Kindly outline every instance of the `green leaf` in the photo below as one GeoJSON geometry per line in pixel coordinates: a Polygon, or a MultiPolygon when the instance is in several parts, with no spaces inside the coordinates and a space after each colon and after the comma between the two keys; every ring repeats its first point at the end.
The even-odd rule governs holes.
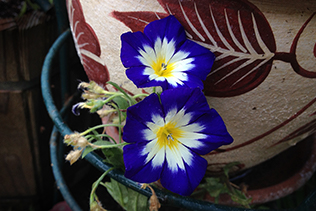
{"type": "Polygon", "coordinates": [[[249,206],[250,208],[249,204],[252,200],[252,198],[247,198],[243,192],[239,190],[235,190],[235,194],[231,194],[231,199],[235,202],[243,206],[248,208],[249,206]]]}
{"type": "MultiPolygon", "coordinates": [[[[118,96],[114,98],[113,101],[117,106],[120,109],[124,110],[128,108],[130,106],[128,101],[124,98],[122,96],[118,96]]],[[[126,117],[126,112],[120,112],[124,117],[125,119],[126,117]]]]}
{"type": "Polygon", "coordinates": [[[229,193],[229,190],[226,185],[222,183],[220,178],[214,177],[208,177],[206,178],[205,179],[206,183],[199,186],[200,188],[204,188],[210,195],[211,196],[215,198],[215,203],[218,203],[219,196],[223,193],[229,193]]]}
{"type": "Polygon", "coordinates": [[[127,109],[129,106],[129,104],[126,99],[121,96],[118,96],[113,99],[113,100],[117,105],[119,109],[127,109]]]}
{"type": "Polygon", "coordinates": [[[112,145],[114,144],[108,141],[105,141],[101,139],[100,141],[100,138],[101,137],[96,137],[99,138],[99,140],[92,143],[97,146],[112,145]]]}
{"type": "Polygon", "coordinates": [[[106,149],[102,149],[102,151],[105,156],[105,162],[110,164],[117,168],[121,169],[123,172],[125,169],[125,167],[123,159],[123,150],[119,148],[104,148],[106,149]]]}
{"type": "Polygon", "coordinates": [[[137,103],[136,100],[135,100],[128,95],[122,88],[118,86],[119,85],[113,82],[109,81],[108,80],[107,84],[110,84],[123,94],[125,95],[128,100],[129,100],[131,105],[133,105],[137,103]]]}
{"type": "Polygon", "coordinates": [[[96,189],[98,188],[99,184],[103,184],[102,181],[107,174],[114,169],[113,168],[113,167],[109,169],[102,174],[97,181],[92,184],[92,188],[90,194],[90,210],[93,211],[98,211],[105,210],[101,205],[96,202],[99,201],[98,196],[96,194],[96,189]]]}
{"type": "Polygon", "coordinates": [[[224,173],[227,178],[229,178],[229,172],[231,169],[233,167],[240,164],[240,162],[234,162],[230,163],[224,166],[223,169],[224,173]]]}
{"type": "MultiPolygon", "coordinates": [[[[99,141],[103,141],[104,142],[101,137],[97,136],[100,134],[95,130],[92,130],[92,133],[95,135],[93,136],[95,140],[99,141]]],[[[94,144],[96,145],[98,144],[95,144],[96,142],[94,144]]],[[[107,143],[109,143],[108,141],[107,143]]],[[[105,142],[104,144],[106,144],[105,142]]]]}
{"type": "MultiPolygon", "coordinates": [[[[104,141],[99,138],[100,137],[96,137],[94,138],[99,140],[94,142],[93,143],[93,144],[99,146],[107,145],[111,145],[113,144],[108,141],[104,141]]],[[[82,158],[83,158],[89,153],[93,151],[99,149],[88,145],[84,150],[82,154],[82,158]]]]}
{"type": "Polygon", "coordinates": [[[97,111],[103,107],[104,103],[102,100],[94,100],[93,102],[93,106],[90,110],[91,113],[93,113],[97,111]]]}
{"type": "Polygon", "coordinates": [[[22,6],[18,17],[22,17],[26,12],[27,8],[27,5],[25,1],[23,3],[22,1],[22,6]]]}
{"type": "Polygon", "coordinates": [[[110,194],[116,202],[120,204],[125,210],[130,211],[147,211],[148,209],[148,198],[145,196],[123,185],[111,178],[111,181],[106,183],[105,186],[110,194]]]}
{"type": "Polygon", "coordinates": [[[35,3],[34,3],[30,0],[26,0],[27,4],[30,5],[33,10],[39,10],[40,8],[40,6],[35,3]]]}
{"type": "Polygon", "coordinates": [[[94,148],[90,146],[87,146],[84,150],[82,154],[82,158],[83,158],[89,153],[97,149],[98,148],[94,148]]]}

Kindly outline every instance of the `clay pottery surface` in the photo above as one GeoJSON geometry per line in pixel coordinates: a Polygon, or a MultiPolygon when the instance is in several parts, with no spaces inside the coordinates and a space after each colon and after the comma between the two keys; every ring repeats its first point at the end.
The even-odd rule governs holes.
{"type": "MultiPolygon", "coordinates": [[[[251,204],[261,204],[279,199],[292,193],[302,187],[313,175],[316,170],[316,136],[315,134],[305,139],[294,147],[288,149],[273,158],[245,171],[238,174],[231,180],[234,184],[247,186],[247,196],[252,199],[251,204]]],[[[234,206],[236,203],[232,201],[230,196],[227,194],[223,194],[220,196],[219,203],[221,204],[234,206]]],[[[214,198],[207,194],[204,199],[210,201],[214,202],[214,198]]]]}
{"type": "Polygon", "coordinates": [[[133,1],[113,0],[93,0],[89,1],[67,0],[67,6],[70,23],[77,50],[89,79],[103,85],[109,80],[116,82],[125,89],[133,93],[141,92],[125,77],[125,70],[120,61],[120,35],[129,31],[142,31],[149,22],[166,17],[171,14],[175,16],[186,29],[188,38],[210,49],[217,57],[212,70],[205,82],[205,92],[210,106],[216,109],[224,120],[230,133],[234,139],[233,144],[221,148],[205,156],[209,163],[208,170],[213,173],[219,172],[224,165],[238,160],[241,164],[234,171],[240,171],[256,165],[276,155],[294,145],[315,131],[316,125],[316,44],[316,6],[315,1],[309,0],[305,1],[285,0],[276,1],[268,0],[263,1],[255,0],[144,0],[133,1]]]}

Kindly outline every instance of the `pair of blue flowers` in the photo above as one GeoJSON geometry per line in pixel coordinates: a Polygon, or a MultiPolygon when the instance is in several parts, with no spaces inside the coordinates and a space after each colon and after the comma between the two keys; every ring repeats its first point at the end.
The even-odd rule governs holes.
{"type": "Polygon", "coordinates": [[[214,109],[210,109],[206,99],[202,92],[203,82],[210,71],[215,58],[212,52],[186,38],[185,30],[173,15],[163,19],[155,21],[147,25],[143,32],[126,33],[121,36],[122,43],[121,58],[123,65],[127,68],[126,72],[127,76],[138,88],[162,86],[163,92],[159,94],[153,93],[137,104],[128,108],[126,122],[123,134],[123,140],[128,143],[123,149],[123,154],[126,171],[124,176],[140,183],[149,183],[159,180],[166,189],[182,195],[190,195],[202,180],[207,168],[207,161],[200,156],[208,153],[224,144],[230,144],[233,140],[229,134],[222,119],[214,109]]]}

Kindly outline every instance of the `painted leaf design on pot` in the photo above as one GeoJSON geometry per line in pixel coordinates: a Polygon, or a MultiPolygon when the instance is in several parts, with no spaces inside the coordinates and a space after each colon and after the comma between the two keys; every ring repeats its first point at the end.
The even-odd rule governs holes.
{"type": "Polygon", "coordinates": [[[162,13],[146,12],[147,11],[141,12],[125,12],[113,11],[112,14],[113,17],[122,22],[127,26],[134,32],[139,31],[143,31],[146,25],[155,20],[161,19],[166,17],[170,15],[166,13],[162,13]]]}
{"type": "Polygon", "coordinates": [[[289,59],[290,62],[295,72],[304,77],[311,78],[316,78],[316,70],[315,66],[316,62],[316,36],[314,32],[315,30],[316,12],[314,12],[310,17],[304,24],[300,29],[294,39],[291,47],[289,56],[293,58],[294,59],[289,59]],[[308,59],[309,65],[304,64],[300,64],[300,61],[298,60],[297,56],[298,52],[303,53],[309,52],[308,53],[307,55],[304,54],[306,57],[309,56],[308,59]],[[301,39],[305,39],[313,41],[312,45],[304,45],[302,49],[298,47],[298,44],[301,39]],[[308,68],[303,67],[306,65],[307,67],[308,68]]]}
{"type": "Polygon", "coordinates": [[[134,31],[143,30],[144,23],[152,21],[153,17],[157,19],[164,17],[170,14],[174,15],[186,29],[189,38],[206,47],[213,51],[217,57],[212,70],[205,82],[205,94],[209,96],[227,97],[239,95],[249,91],[256,87],[266,78],[270,71],[276,48],[274,37],[270,26],[262,13],[254,5],[247,1],[233,0],[202,0],[198,1],[158,0],[158,1],[167,13],[164,15],[159,13],[149,12],[113,12],[114,17],[123,22],[134,31]]]}
{"type": "Polygon", "coordinates": [[[105,87],[106,82],[109,81],[109,73],[106,66],[105,67],[104,61],[100,58],[101,52],[100,44],[96,35],[94,31],[90,25],[86,23],[80,2],[77,0],[68,0],[66,3],[67,7],[70,25],[74,40],[77,52],[80,58],[82,64],[87,75],[89,79],[105,87]]]}

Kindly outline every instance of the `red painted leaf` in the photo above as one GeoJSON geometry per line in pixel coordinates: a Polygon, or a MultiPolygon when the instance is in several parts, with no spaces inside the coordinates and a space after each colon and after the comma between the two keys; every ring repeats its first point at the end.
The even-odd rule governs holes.
{"type": "MultiPolygon", "coordinates": [[[[316,78],[316,76],[315,67],[314,70],[307,70],[302,67],[297,59],[296,52],[298,43],[300,39],[308,39],[312,40],[315,37],[313,32],[313,37],[301,37],[302,33],[305,31],[307,26],[313,23],[310,23],[313,18],[316,18],[316,12],[314,12],[311,16],[304,24],[299,31],[293,41],[290,51],[291,59],[289,59],[290,62],[295,72],[302,76],[309,78],[316,78]]],[[[312,50],[308,53],[311,53],[316,59],[316,44],[315,42],[314,47],[310,48],[312,50]]],[[[307,46],[303,49],[307,49],[305,50],[308,51],[308,46],[307,46]]],[[[316,60],[314,58],[314,66],[316,60]]],[[[309,62],[312,62],[310,59],[309,62]]]]}
{"type": "Polygon", "coordinates": [[[168,16],[169,15],[164,13],[144,12],[125,12],[113,11],[112,14],[113,17],[122,22],[134,32],[139,31],[143,31],[146,25],[151,22],[155,20],[161,19],[168,16]]]}
{"type": "Polygon", "coordinates": [[[94,31],[90,25],[86,23],[80,2],[77,0],[67,0],[67,7],[70,25],[72,32],[77,52],[84,67],[86,73],[89,79],[94,81],[100,85],[104,86],[109,79],[109,74],[107,69],[103,62],[100,58],[101,52],[100,45],[97,37],[94,31]]]}

